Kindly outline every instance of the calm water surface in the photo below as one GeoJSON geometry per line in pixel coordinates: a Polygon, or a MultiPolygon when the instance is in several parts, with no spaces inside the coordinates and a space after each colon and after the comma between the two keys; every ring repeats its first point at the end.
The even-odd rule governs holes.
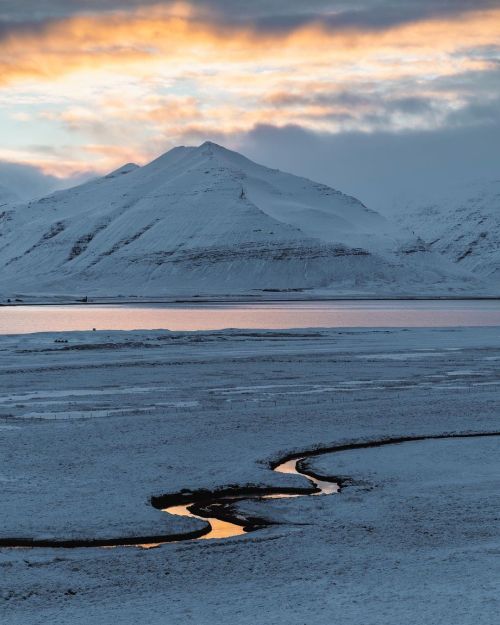
{"type": "Polygon", "coordinates": [[[282,329],[316,327],[407,327],[500,326],[500,301],[456,300],[450,301],[364,301],[307,302],[291,302],[248,304],[179,304],[34,306],[0,307],[0,334],[30,333],[47,331],[100,330],[164,329],[175,330],[215,330],[227,328],[268,329],[282,329]]]}
{"type": "MultiPolygon", "coordinates": [[[[306,456],[296,456],[276,466],[273,470],[279,473],[299,475],[305,476],[317,490],[317,492],[308,494],[292,494],[288,492],[271,494],[254,497],[252,499],[279,499],[294,498],[302,496],[325,495],[335,494],[340,492],[340,484],[333,480],[319,479],[311,475],[305,470],[298,469],[301,461],[306,459],[306,456]]],[[[202,516],[191,511],[192,503],[188,503],[183,505],[177,505],[166,508],[162,511],[175,515],[189,517],[208,521],[210,526],[211,531],[195,540],[223,539],[242,535],[246,533],[245,527],[239,523],[243,522],[237,523],[206,515],[202,516]]],[[[140,545],[142,548],[149,549],[159,546],[162,543],[149,543],[140,545]]],[[[238,497],[226,499],[227,504],[238,501],[238,497]]],[[[219,501],[224,502],[224,498],[219,501]]]]}

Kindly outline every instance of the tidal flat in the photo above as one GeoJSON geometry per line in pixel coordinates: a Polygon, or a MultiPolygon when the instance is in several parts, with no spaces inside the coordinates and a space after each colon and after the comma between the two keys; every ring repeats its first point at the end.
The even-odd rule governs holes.
{"type": "Polygon", "coordinates": [[[430,437],[488,433],[492,436],[427,440],[325,453],[305,460],[309,472],[341,480],[339,494],[268,499],[244,498],[233,504],[237,514],[267,520],[258,530],[219,540],[181,540],[150,549],[127,546],[70,548],[0,548],[1,620],[12,625],[133,623],[311,625],[399,625],[420,622],[449,625],[492,624],[499,614],[500,544],[500,418],[497,411],[500,382],[500,334],[497,328],[343,329],[275,331],[232,330],[203,332],[134,331],[48,333],[0,337],[0,540],[19,538],[44,541],[100,540],[198,532],[207,527],[204,520],[167,514],[151,505],[155,498],[177,493],[237,488],[308,489],[311,485],[304,475],[278,473],[271,468],[286,456],[312,450],[366,444],[393,438],[430,437]]]}

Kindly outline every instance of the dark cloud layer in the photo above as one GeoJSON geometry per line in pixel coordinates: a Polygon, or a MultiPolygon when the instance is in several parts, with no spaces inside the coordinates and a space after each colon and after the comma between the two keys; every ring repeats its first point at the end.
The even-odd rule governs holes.
{"type": "Polygon", "coordinates": [[[69,187],[79,183],[90,177],[88,174],[65,179],[61,179],[50,175],[44,174],[41,170],[34,166],[3,161],[0,161],[0,186],[12,192],[22,200],[27,200],[46,195],[56,190],[69,187]]]}
{"type": "MultiPolygon", "coordinates": [[[[319,22],[332,29],[359,28],[365,30],[376,30],[407,22],[413,22],[432,17],[457,15],[465,12],[498,7],[500,0],[307,0],[252,0],[197,0],[189,4],[208,19],[224,23],[237,23],[244,22],[252,24],[258,29],[269,31],[288,31],[308,23],[319,22]]],[[[21,28],[36,28],[37,23],[79,14],[85,12],[100,13],[108,11],[142,9],[159,5],[167,8],[175,6],[177,0],[21,0],[2,0],[0,7],[0,35],[21,28]]]]}
{"type": "Polygon", "coordinates": [[[437,131],[389,133],[385,132],[363,133],[318,134],[296,127],[277,128],[272,126],[259,126],[240,141],[240,148],[251,157],[265,164],[319,180],[358,197],[370,206],[382,211],[398,210],[409,199],[444,193],[451,187],[470,181],[500,178],[500,120],[479,126],[441,129],[437,131]]]}

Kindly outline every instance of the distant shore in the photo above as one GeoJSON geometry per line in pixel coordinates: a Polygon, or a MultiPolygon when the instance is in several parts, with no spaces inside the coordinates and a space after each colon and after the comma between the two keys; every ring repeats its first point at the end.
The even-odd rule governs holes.
{"type": "Polygon", "coordinates": [[[345,295],[297,294],[293,296],[288,292],[277,292],[272,295],[268,293],[262,294],[172,296],[152,296],[80,297],[19,295],[0,301],[0,307],[49,306],[88,306],[149,305],[211,305],[260,304],[310,302],[351,302],[390,301],[496,301],[500,300],[500,295],[385,295],[345,295]]]}

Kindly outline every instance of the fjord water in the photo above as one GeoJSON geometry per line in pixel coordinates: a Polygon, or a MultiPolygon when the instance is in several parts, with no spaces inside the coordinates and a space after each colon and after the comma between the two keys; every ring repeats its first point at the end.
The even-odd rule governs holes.
{"type": "Polygon", "coordinates": [[[415,300],[367,301],[344,300],[340,301],[311,301],[214,304],[70,305],[0,307],[0,334],[96,330],[116,330],[165,329],[177,331],[215,330],[227,328],[248,329],[281,329],[323,327],[408,327],[500,326],[500,300],[415,300]]]}

